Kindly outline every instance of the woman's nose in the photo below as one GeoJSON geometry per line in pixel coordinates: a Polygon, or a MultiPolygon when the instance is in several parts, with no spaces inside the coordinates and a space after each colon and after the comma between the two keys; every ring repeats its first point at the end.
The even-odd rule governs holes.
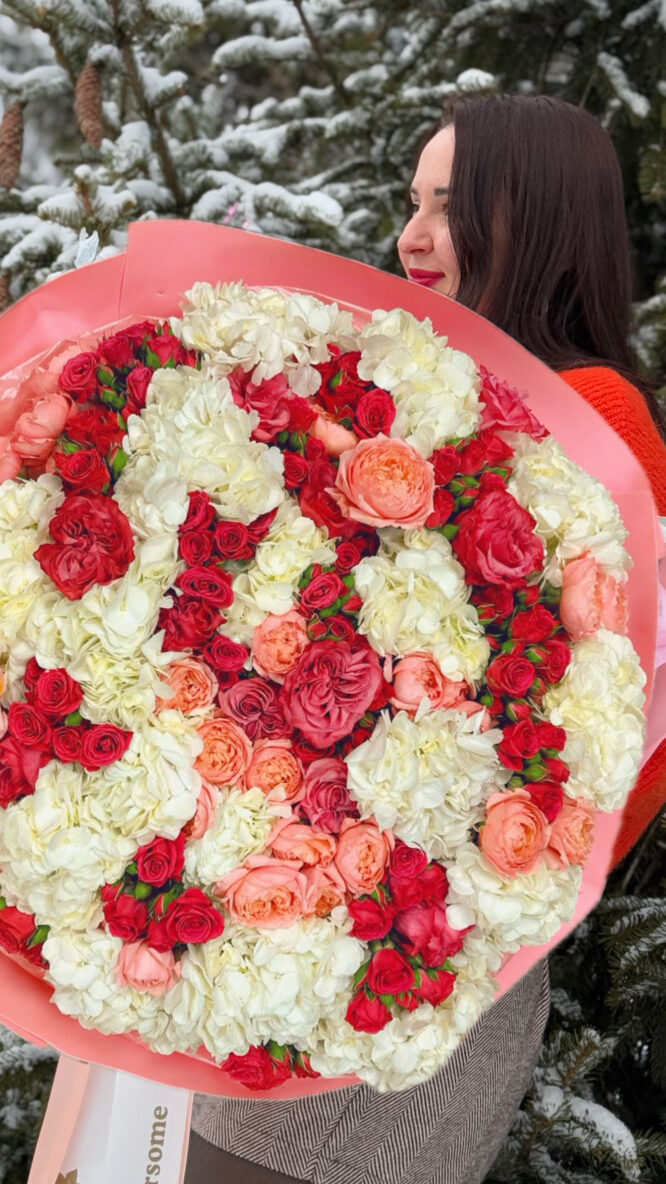
{"type": "Polygon", "coordinates": [[[407,255],[419,252],[430,252],[432,248],[432,240],[424,221],[418,210],[408,222],[398,240],[398,248],[401,253],[407,255]]]}

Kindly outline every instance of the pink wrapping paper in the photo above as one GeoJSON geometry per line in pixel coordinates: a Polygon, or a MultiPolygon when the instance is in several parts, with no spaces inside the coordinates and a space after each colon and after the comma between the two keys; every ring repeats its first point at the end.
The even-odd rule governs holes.
{"type": "MultiPolygon", "coordinates": [[[[646,474],[628,448],[599,415],[555,373],[488,321],[443,296],[363,265],[302,246],[207,223],[156,221],[131,225],[127,253],[55,279],[17,303],[0,318],[0,369],[5,375],[51,347],[59,338],[72,338],[124,319],[177,315],[181,296],[195,282],[241,280],[250,285],[281,287],[308,292],[367,316],[366,309],[404,307],[420,318],[429,317],[436,331],[512,384],[529,392],[529,404],[573,459],[612,490],[629,534],[626,546],[634,562],[628,585],[630,608],[629,632],[652,689],[657,628],[657,562],[661,544],[655,507],[646,474]]],[[[7,957],[0,957],[0,1021],[31,1040],[49,1043],[66,1054],[186,1089],[237,1097],[257,1097],[217,1068],[206,1054],[160,1056],[128,1036],[107,1036],[85,1029],[50,1004],[50,988],[7,957]]],[[[593,908],[602,895],[622,811],[598,815],[596,838],[573,919],[547,944],[526,948],[509,958],[498,976],[502,994],[563,938],[593,908]]],[[[354,1078],[291,1080],[260,1097],[282,1099],[323,1092],[350,1084],[354,1078]]],[[[0,377],[0,433],[17,414],[10,385],[0,377]]],[[[666,680],[659,678],[659,703],[666,702],[666,680]]],[[[666,711],[652,730],[658,736],[666,726],[666,711]]]]}

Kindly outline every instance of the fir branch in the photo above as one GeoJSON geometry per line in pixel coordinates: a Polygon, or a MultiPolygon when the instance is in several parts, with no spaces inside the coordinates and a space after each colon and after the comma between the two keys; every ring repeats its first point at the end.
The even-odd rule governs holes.
{"type": "Polygon", "coordinates": [[[339,99],[345,106],[349,104],[349,96],[345,90],[334,68],[327,58],[322,45],[305,12],[303,0],[291,0],[297,10],[304,30],[311,44],[316,57],[323,71],[330,78],[339,99]]]}

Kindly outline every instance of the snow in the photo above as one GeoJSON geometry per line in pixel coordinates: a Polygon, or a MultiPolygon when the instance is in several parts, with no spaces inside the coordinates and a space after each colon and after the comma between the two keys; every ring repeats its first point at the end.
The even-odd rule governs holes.
{"type": "Polygon", "coordinates": [[[314,54],[308,37],[298,35],[276,41],[269,37],[249,34],[235,38],[219,47],[213,57],[213,66],[223,69],[268,61],[310,60],[314,54]]]}
{"type": "Polygon", "coordinates": [[[471,92],[487,90],[492,88],[496,82],[495,76],[483,70],[473,68],[469,68],[460,73],[456,79],[456,87],[463,92],[471,92]]]}
{"type": "Polygon", "coordinates": [[[56,65],[41,65],[17,74],[0,66],[0,89],[10,96],[20,96],[23,100],[28,101],[65,93],[71,89],[71,84],[65,70],[56,65]]]}
{"type": "Polygon", "coordinates": [[[186,26],[200,26],[205,20],[203,8],[199,0],[144,0],[145,6],[149,13],[161,21],[174,23],[186,26]]]}
{"type": "Polygon", "coordinates": [[[625,71],[620,60],[617,56],[602,51],[597,56],[597,62],[608,78],[618,98],[637,118],[642,119],[646,118],[650,111],[649,100],[631,87],[625,71]]]}
{"type": "Polygon", "coordinates": [[[563,1122],[572,1118],[596,1144],[613,1153],[621,1162],[628,1179],[638,1181],[640,1177],[635,1139],[626,1125],[609,1110],[597,1103],[574,1095],[558,1086],[546,1084],[539,1086],[535,1092],[538,1109],[544,1116],[552,1121],[558,1119],[563,1122]]]}

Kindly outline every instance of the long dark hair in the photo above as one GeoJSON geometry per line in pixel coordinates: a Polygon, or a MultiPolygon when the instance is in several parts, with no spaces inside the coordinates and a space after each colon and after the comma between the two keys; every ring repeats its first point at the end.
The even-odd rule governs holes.
{"type": "Polygon", "coordinates": [[[638,375],[629,339],[632,310],[632,269],[620,164],[609,136],[590,112],[550,96],[501,95],[464,96],[450,101],[437,130],[453,124],[455,144],[449,203],[449,226],[461,273],[457,300],[482,314],[555,369],[606,363],[634,382],[644,392],[657,423],[661,422],[658,407],[645,380],[638,375]]]}

